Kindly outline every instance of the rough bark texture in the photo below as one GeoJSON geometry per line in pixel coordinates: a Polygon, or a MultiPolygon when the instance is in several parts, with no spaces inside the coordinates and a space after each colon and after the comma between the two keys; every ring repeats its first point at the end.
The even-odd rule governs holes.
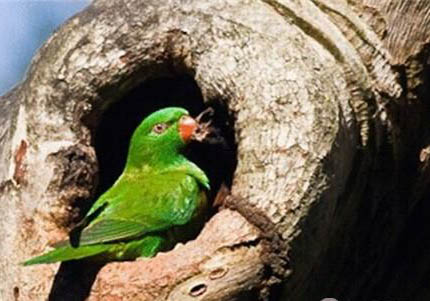
{"type": "MultiPolygon", "coordinates": [[[[343,300],[424,300],[430,298],[427,280],[430,272],[429,235],[425,222],[429,214],[429,147],[428,106],[430,4],[425,0],[353,0],[285,0],[137,1],[97,0],[55,32],[35,57],[25,80],[1,99],[0,127],[0,288],[0,300],[107,300],[319,300],[327,296],[343,300]],[[221,211],[214,215],[196,239],[151,259],[125,263],[112,263],[103,267],[82,263],[20,267],[18,262],[47,250],[55,242],[66,237],[68,229],[88,207],[96,192],[99,165],[97,159],[111,147],[94,150],[101,117],[113,106],[128,106],[127,97],[131,91],[153,79],[178,78],[184,75],[194,78],[202,94],[204,104],[224,108],[223,114],[233,117],[237,159],[230,192],[221,211]]],[[[161,105],[147,95],[142,95],[141,107],[146,111],[161,105]]],[[[178,103],[191,108],[202,105],[192,100],[178,103]]]]}

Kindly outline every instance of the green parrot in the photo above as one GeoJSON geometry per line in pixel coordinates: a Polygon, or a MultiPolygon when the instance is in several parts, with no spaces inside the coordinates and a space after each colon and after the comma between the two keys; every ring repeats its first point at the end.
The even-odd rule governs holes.
{"type": "Polygon", "coordinates": [[[202,125],[183,108],[171,107],[156,111],[143,120],[133,134],[124,171],[109,190],[100,196],[80,223],[71,231],[69,240],[55,244],[55,249],[47,253],[24,262],[25,266],[29,265],[81,259],[86,259],[105,262],[114,261],[131,260],[141,257],[151,257],[160,251],[170,249],[178,242],[188,238],[201,228],[205,220],[207,204],[206,192],[209,188],[209,181],[204,171],[181,154],[181,150],[192,140],[201,140],[202,125]]]}

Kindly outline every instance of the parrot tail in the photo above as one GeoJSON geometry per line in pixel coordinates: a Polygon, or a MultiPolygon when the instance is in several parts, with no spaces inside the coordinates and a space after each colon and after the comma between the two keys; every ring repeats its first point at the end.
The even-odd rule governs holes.
{"type": "Polygon", "coordinates": [[[37,264],[41,264],[52,263],[60,261],[64,261],[80,259],[97,255],[108,251],[112,246],[107,244],[100,244],[98,245],[93,245],[81,246],[76,248],[69,246],[71,245],[61,247],[53,250],[47,253],[40,256],[35,257],[26,261],[22,263],[23,266],[27,266],[37,264]]]}

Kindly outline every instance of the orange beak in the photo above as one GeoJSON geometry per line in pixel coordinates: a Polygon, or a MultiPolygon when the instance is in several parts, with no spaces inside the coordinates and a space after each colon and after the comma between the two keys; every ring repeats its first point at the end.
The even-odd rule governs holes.
{"type": "Polygon", "coordinates": [[[184,142],[189,142],[192,138],[194,133],[199,126],[197,122],[191,117],[187,115],[181,118],[179,122],[179,132],[181,137],[184,142]]]}

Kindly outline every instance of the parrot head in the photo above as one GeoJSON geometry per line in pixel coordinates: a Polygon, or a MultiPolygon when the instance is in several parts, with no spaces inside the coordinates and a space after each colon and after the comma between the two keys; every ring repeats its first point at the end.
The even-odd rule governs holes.
{"type": "Polygon", "coordinates": [[[196,133],[201,132],[199,122],[191,117],[186,109],[175,107],[170,107],[156,111],[145,118],[135,131],[131,140],[127,163],[129,165],[139,166],[143,164],[153,165],[166,163],[177,156],[189,141],[198,139],[196,133]]]}

